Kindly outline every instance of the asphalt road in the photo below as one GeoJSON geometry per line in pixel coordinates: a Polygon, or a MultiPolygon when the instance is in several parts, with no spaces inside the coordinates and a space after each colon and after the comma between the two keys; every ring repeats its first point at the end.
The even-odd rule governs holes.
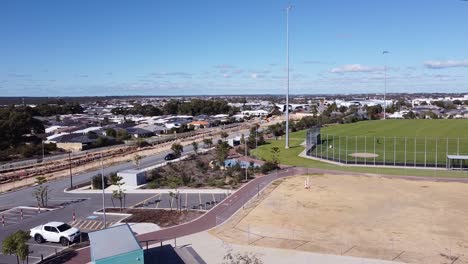
{"type": "MultiPolygon", "coordinates": [[[[5,227],[0,224],[0,247],[2,241],[9,235],[18,230],[28,230],[36,226],[52,221],[68,222],[72,221],[74,212],[77,219],[82,219],[92,215],[93,212],[102,208],[102,194],[73,194],[65,193],[64,189],[70,187],[70,177],[53,180],[47,183],[49,187],[49,206],[59,206],[62,208],[51,211],[44,211],[23,219],[6,223],[5,227]]],[[[20,206],[26,206],[37,207],[37,203],[33,194],[35,187],[29,187],[2,194],[0,194],[0,211],[20,206]]],[[[140,162],[140,167],[143,168],[165,162],[163,157],[171,151],[167,151],[162,153],[143,158],[140,162]]],[[[135,168],[134,162],[131,161],[103,168],[106,175],[123,170],[135,168]]],[[[131,206],[154,195],[155,194],[135,194],[134,193],[126,195],[126,206],[131,206]]],[[[89,181],[91,177],[101,172],[100,170],[96,170],[90,172],[73,175],[73,184],[75,185],[89,181]]],[[[30,250],[43,252],[45,256],[55,252],[56,247],[51,247],[47,250],[43,250],[31,241],[30,250]]],[[[0,263],[9,263],[17,261],[13,256],[4,256],[0,254],[0,263]]],[[[105,194],[105,203],[106,207],[112,207],[111,194],[105,194]]],[[[193,152],[192,145],[185,145],[183,155],[187,155],[193,152]]],[[[233,138],[243,132],[237,132],[228,138],[233,138]]],[[[37,260],[37,255],[35,259],[30,259],[31,263],[37,260]]]]}
{"type": "MultiPolygon", "coordinates": [[[[36,226],[52,221],[70,222],[73,218],[74,211],[77,219],[83,219],[92,214],[93,212],[102,208],[102,194],[73,194],[65,193],[64,189],[70,186],[70,178],[62,178],[47,183],[50,189],[48,206],[61,206],[61,208],[53,211],[46,211],[42,210],[41,213],[31,214],[22,220],[17,216],[15,222],[10,216],[4,227],[0,224],[0,241],[3,241],[10,234],[18,230],[28,230],[36,226]]],[[[19,206],[25,206],[38,207],[33,194],[35,187],[28,187],[23,189],[0,195],[0,209],[7,209],[19,206]]],[[[140,163],[140,167],[146,167],[164,162],[164,156],[170,151],[163,153],[143,158],[140,163]]],[[[155,194],[136,194],[132,193],[127,195],[126,200],[126,206],[131,206],[154,195],[155,194]]],[[[132,162],[124,163],[104,168],[104,175],[123,170],[136,168],[132,162]]],[[[73,176],[73,184],[79,184],[89,181],[91,177],[99,173],[100,170],[79,174],[73,176]]],[[[30,247],[32,251],[39,252],[46,255],[54,253],[57,245],[48,247],[35,245],[32,240],[30,247]]],[[[0,263],[11,263],[17,261],[14,257],[0,255],[0,263]]],[[[112,207],[111,194],[105,194],[106,206],[112,207]]],[[[184,146],[184,156],[192,152],[192,146],[184,146]]],[[[39,260],[35,254],[29,262],[33,262],[39,260]]]]}

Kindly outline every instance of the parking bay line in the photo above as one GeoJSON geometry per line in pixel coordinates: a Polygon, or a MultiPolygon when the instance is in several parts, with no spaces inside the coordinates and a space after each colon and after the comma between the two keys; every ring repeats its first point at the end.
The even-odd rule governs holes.
{"type": "Polygon", "coordinates": [[[94,230],[101,224],[101,222],[95,221],[94,220],[92,224],[89,228],[89,229],[94,230]]]}
{"type": "Polygon", "coordinates": [[[80,228],[85,229],[90,229],[87,227],[89,227],[95,222],[93,221],[87,221],[89,222],[85,222],[87,223],[85,224],[80,228]]]}

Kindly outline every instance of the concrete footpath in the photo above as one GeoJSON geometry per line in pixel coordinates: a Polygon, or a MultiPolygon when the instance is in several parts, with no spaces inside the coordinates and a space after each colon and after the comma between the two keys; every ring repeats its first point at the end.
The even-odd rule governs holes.
{"type": "MultiPolygon", "coordinates": [[[[307,264],[311,263],[332,264],[396,264],[402,262],[397,262],[373,259],[361,258],[353,257],[349,256],[331,255],[316,253],[302,251],[273,248],[232,244],[227,243],[205,231],[184,237],[178,238],[176,242],[178,247],[191,246],[206,263],[222,263],[224,257],[229,249],[232,249],[234,254],[238,252],[240,253],[244,253],[248,252],[256,254],[264,263],[269,263],[280,264],[284,263],[307,264]]],[[[172,244],[174,247],[174,241],[168,241],[162,244],[172,244]]]]}
{"type": "MultiPolygon", "coordinates": [[[[182,194],[189,193],[187,194],[196,193],[205,193],[212,194],[210,193],[221,194],[231,194],[234,190],[215,188],[210,189],[210,188],[203,189],[189,188],[167,189],[138,189],[142,186],[127,186],[125,185],[121,187],[127,194],[160,194],[174,192],[178,192],[182,194]]],[[[102,190],[90,189],[90,186],[84,186],[86,187],[79,188],[69,191],[65,190],[64,193],[75,194],[102,194],[102,190]]],[[[103,191],[107,194],[112,194],[114,190],[118,190],[117,186],[112,185],[107,188],[103,191]]]]}

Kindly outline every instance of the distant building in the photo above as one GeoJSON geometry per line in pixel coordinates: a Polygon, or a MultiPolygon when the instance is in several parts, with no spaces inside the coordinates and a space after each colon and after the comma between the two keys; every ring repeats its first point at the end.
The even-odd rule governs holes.
{"type": "Polygon", "coordinates": [[[154,136],[154,132],[144,129],[136,127],[129,127],[131,128],[126,128],[127,133],[134,138],[142,138],[154,136]]]}
{"type": "Polygon", "coordinates": [[[187,124],[190,125],[194,126],[195,129],[206,128],[208,128],[210,125],[210,123],[206,121],[194,121],[190,123],[187,124]]]}

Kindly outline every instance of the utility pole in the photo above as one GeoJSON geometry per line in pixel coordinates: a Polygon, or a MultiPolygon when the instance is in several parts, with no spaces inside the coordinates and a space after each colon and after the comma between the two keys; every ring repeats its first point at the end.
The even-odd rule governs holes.
{"type": "Polygon", "coordinates": [[[68,152],[69,160],[69,167],[70,183],[70,189],[73,189],[73,185],[72,172],[71,154],[71,151],[68,152]]]}
{"type": "Polygon", "coordinates": [[[293,6],[289,5],[286,9],[286,44],[287,74],[287,81],[286,102],[286,108],[285,106],[286,112],[286,137],[285,148],[288,149],[289,147],[289,89],[290,81],[289,60],[289,13],[293,6]]]}
{"type": "Polygon", "coordinates": [[[105,200],[105,187],[104,174],[103,159],[103,155],[102,152],[100,156],[101,160],[101,170],[102,188],[102,197],[103,215],[104,229],[106,229],[106,217],[105,200]]]}

